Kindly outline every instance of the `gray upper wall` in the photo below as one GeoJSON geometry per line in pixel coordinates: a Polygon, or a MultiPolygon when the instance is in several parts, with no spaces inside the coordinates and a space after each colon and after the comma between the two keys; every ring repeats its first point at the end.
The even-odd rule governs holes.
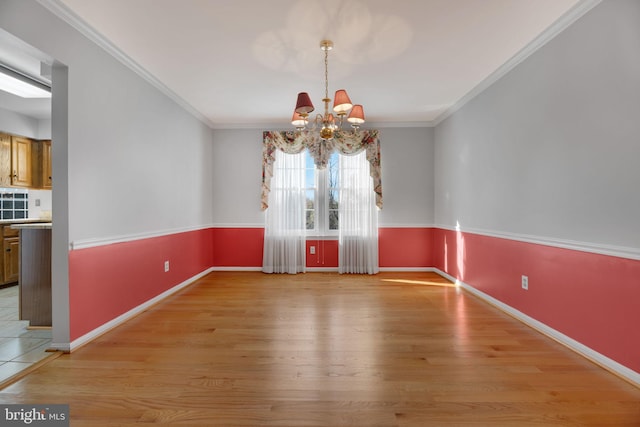
{"type": "Polygon", "coordinates": [[[459,224],[462,229],[514,234],[627,248],[640,248],[640,197],[637,192],[640,181],[640,101],[640,2],[636,0],[608,0],[601,3],[438,126],[435,130],[435,220],[437,224],[453,227],[459,224]]]}
{"type": "MultiPolygon", "coordinates": [[[[434,129],[382,129],[384,209],[380,216],[382,226],[441,225],[555,238],[639,248],[636,218],[640,216],[640,202],[634,187],[640,177],[635,161],[639,153],[637,121],[640,95],[639,2],[632,0],[606,0],[434,129]]],[[[236,194],[247,194],[242,206],[227,204],[229,176],[224,173],[231,147],[247,148],[232,142],[250,136],[244,131],[213,131],[132,71],[33,0],[4,0],[0,2],[0,26],[69,67],[69,129],[68,152],[68,198],[69,240],[73,242],[166,231],[228,222],[262,223],[259,207],[259,172],[254,179],[242,174],[236,194]]],[[[242,143],[257,146],[249,160],[259,168],[261,136],[242,143]]]]}
{"type": "MultiPolygon", "coordinates": [[[[68,219],[70,243],[82,243],[181,230],[210,225],[212,217],[211,129],[158,90],[151,84],[34,0],[1,0],[0,5],[0,27],[67,67],[68,73],[68,140],[53,140],[54,218],[60,225],[68,219]],[[63,208],[55,209],[56,199],[68,202],[58,204],[63,208]],[[62,178],[68,173],[68,189],[62,178]],[[68,213],[59,211],[68,208],[68,213]]],[[[54,86],[54,121],[56,104],[54,86]]]]}
{"type": "MultiPolygon", "coordinates": [[[[381,163],[384,206],[379,217],[380,227],[392,227],[431,226],[433,222],[433,178],[433,158],[434,154],[433,128],[382,128],[379,133],[381,142],[381,163]]],[[[213,133],[213,223],[217,226],[263,227],[264,221],[260,201],[262,157],[262,131],[253,129],[237,130],[215,129],[213,133]]]]}
{"type": "MultiPolygon", "coordinates": [[[[2,132],[37,139],[46,139],[40,137],[40,123],[37,119],[5,109],[0,107],[0,132],[2,132]]],[[[50,130],[49,132],[49,138],[50,136],[50,130]]]]}

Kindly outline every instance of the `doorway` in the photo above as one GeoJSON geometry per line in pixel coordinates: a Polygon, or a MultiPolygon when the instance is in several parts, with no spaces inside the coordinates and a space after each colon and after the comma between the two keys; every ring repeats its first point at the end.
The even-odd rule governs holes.
{"type": "MultiPolygon", "coordinates": [[[[21,320],[19,313],[20,295],[18,283],[10,280],[4,280],[0,287],[0,384],[38,363],[52,354],[46,352],[52,345],[52,327],[32,327],[27,320],[21,320]]],[[[31,98],[22,96],[0,89],[0,133],[22,138],[33,142],[33,147],[40,147],[43,140],[52,140],[52,98],[39,96],[31,98]]],[[[0,28],[0,64],[5,75],[18,74],[28,81],[34,81],[38,84],[51,87],[53,59],[0,28]]],[[[24,188],[15,188],[10,180],[6,181],[0,187],[7,187],[2,193],[13,197],[2,197],[2,228],[10,229],[11,221],[51,221],[52,205],[52,188],[45,188],[41,183],[29,185],[24,188]]]]}

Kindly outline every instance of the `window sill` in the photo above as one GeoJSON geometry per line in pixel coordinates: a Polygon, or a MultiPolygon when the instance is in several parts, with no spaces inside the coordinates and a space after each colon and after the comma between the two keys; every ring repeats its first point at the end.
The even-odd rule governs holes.
{"type": "Polygon", "coordinates": [[[306,240],[339,240],[339,235],[337,234],[334,234],[330,235],[306,235],[306,240]]]}

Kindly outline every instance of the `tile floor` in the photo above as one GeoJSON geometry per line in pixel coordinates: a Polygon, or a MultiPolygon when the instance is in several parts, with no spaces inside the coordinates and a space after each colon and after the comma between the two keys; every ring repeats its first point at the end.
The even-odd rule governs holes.
{"type": "Polygon", "coordinates": [[[45,351],[51,343],[51,329],[41,329],[27,330],[28,322],[18,320],[18,285],[0,289],[0,383],[21,371],[51,355],[45,351]]]}

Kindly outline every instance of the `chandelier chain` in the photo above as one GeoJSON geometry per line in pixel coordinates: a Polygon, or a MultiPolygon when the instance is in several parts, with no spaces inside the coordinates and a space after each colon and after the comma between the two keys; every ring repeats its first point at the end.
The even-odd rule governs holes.
{"type": "MultiPolygon", "coordinates": [[[[328,55],[329,49],[325,49],[324,54],[325,52],[324,64],[325,62],[325,99],[329,99],[328,94],[328,55]]],[[[328,111],[328,102],[325,102],[325,111],[326,109],[325,115],[328,111]]]]}

